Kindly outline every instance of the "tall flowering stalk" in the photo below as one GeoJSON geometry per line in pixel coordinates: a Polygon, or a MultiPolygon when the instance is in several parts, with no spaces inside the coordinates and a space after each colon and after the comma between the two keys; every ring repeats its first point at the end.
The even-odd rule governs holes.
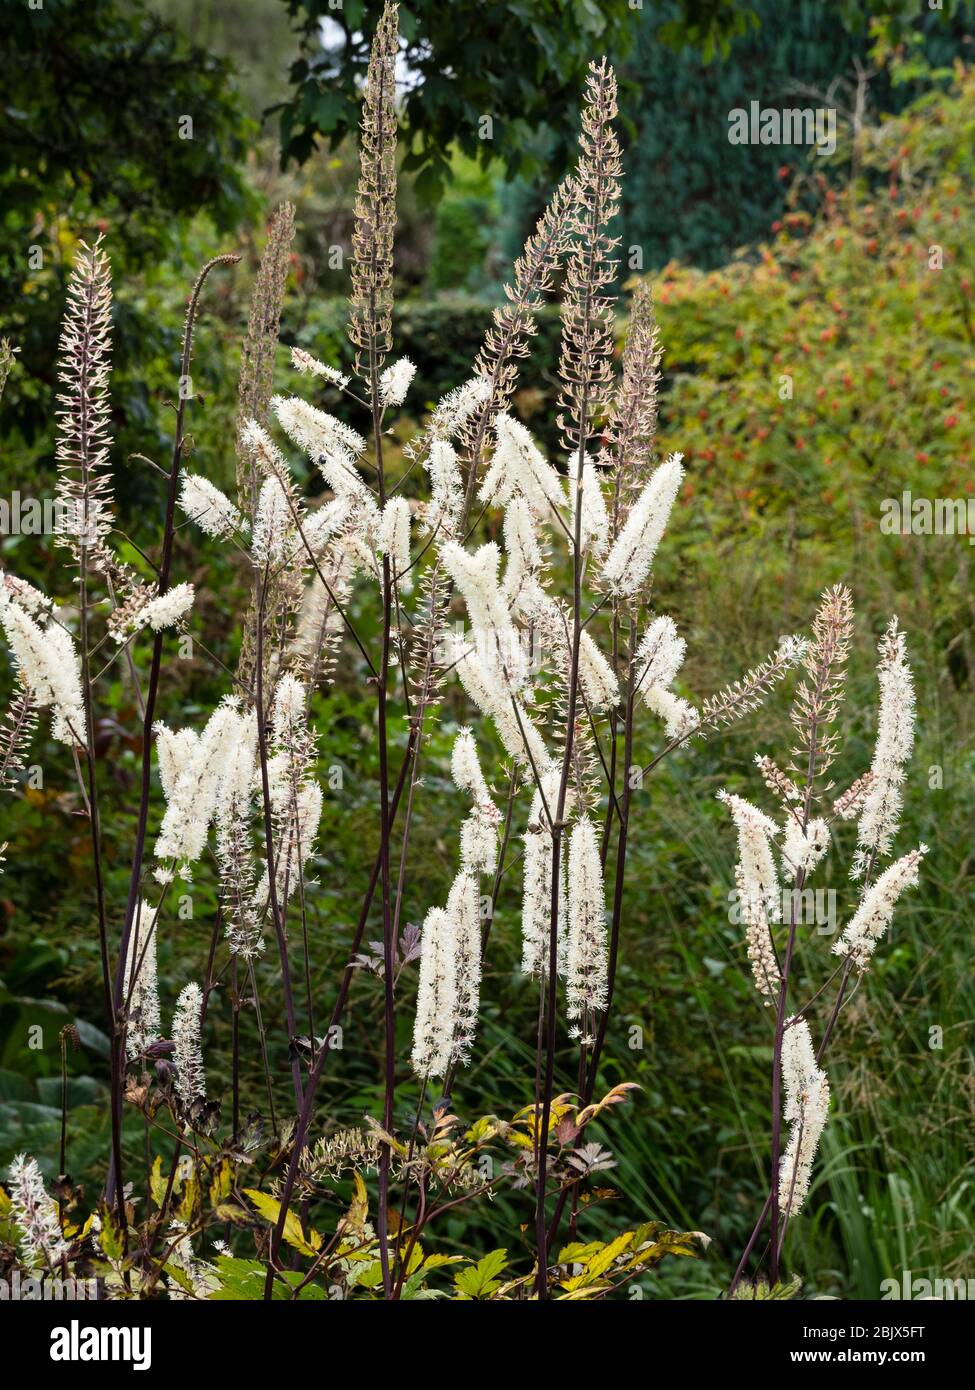
{"type": "Polygon", "coordinates": [[[906,767],[914,743],[914,694],[904,635],[893,618],[879,646],[880,707],[873,765],[837,797],[824,777],[842,751],[836,725],[842,708],[854,616],[850,591],[839,585],[824,594],[802,660],[804,672],[790,712],[796,740],[788,773],[765,754],[755,759],[766,788],[779,806],[774,818],[737,795],[720,793],[736,825],[739,855],[736,878],[748,957],[758,993],[775,1009],[771,1097],[772,1130],[770,1192],[737,1268],[731,1292],[738,1288],[765,1224],[769,1220],[768,1277],[777,1282],[786,1230],[808,1194],[818,1142],[828,1116],[831,1089],[822,1063],[853,975],[862,976],[889,926],[904,890],[917,885],[926,845],[918,846],[877,876],[878,860],[889,852],[898,826],[906,767]],[[789,999],[799,994],[795,957],[803,889],[831,849],[837,824],[860,816],[852,876],[863,883],[856,908],[831,949],[841,962],[819,989],[789,1015],[789,999]],[[837,988],[817,1045],[813,1044],[809,1014],[835,981],[837,988]],[[777,853],[790,910],[784,919],[777,853]],[[790,1127],[783,1145],[782,1122],[790,1127]]]}

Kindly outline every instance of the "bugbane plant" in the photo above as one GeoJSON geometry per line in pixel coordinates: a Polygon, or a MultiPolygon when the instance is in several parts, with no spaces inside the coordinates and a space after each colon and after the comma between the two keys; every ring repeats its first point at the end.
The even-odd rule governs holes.
{"type": "Polygon", "coordinates": [[[844,1004],[867,970],[905,890],[918,884],[919,868],[928,847],[922,844],[884,868],[898,830],[906,770],[913,748],[915,715],[914,690],[904,634],[893,617],[880,642],[878,676],[880,694],[875,749],[871,766],[837,796],[835,783],[826,777],[842,751],[838,724],[843,705],[854,616],[851,594],[841,585],[824,593],[802,661],[804,672],[792,705],[791,720],[796,741],[786,771],[765,754],[755,760],[774,810],[772,816],[739,795],[720,792],[737,831],[736,887],[748,958],[757,991],[773,1014],[772,1119],[770,1192],[739,1264],[730,1292],[735,1295],[768,1220],[768,1279],[776,1287],[787,1226],[801,1210],[810,1187],[818,1144],[830,1110],[830,1084],[822,1063],[844,1004]],[[807,887],[814,874],[824,879],[841,823],[857,818],[857,839],[850,876],[860,884],[857,901],[830,950],[840,961],[817,989],[799,969],[796,947],[800,932],[811,927],[823,972],[832,964],[808,904],[816,899],[807,887]],[[789,1127],[787,1141],[782,1140],[783,1120],[789,1127]]]}
{"type": "MultiPolygon", "coordinates": [[[[681,497],[683,458],[656,454],[656,394],[662,351],[649,290],[634,294],[621,364],[616,359],[620,158],[614,73],[605,59],[592,64],[584,94],[578,160],[529,237],[469,375],[437,403],[400,456],[389,445],[396,412],[408,402],[416,368],[394,345],[398,9],[387,3],[374,36],[364,93],[349,302],[352,372],[295,348],[293,390],[271,392],[293,215],[285,205],[271,223],[244,344],[235,429],[236,495],[221,491],[199,455],[185,468],[187,393],[181,391],[165,484],[164,531],[151,578],[120,563],[112,548],[107,421],[110,271],[100,246],[79,256],[66,317],[62,488],[85,523],[70,534],[79,579],[77,605],[60,607],[6,575],[0,613],[21,684],[0,742],[5,771],[15,776],[38,710],[52,709],[55,736],[72,746],[91,831],[104,992],[112,1045],[112,1143],[100,1246],[119,1296],[167,1285],[194,1297],[241,1274],[224,1250],[205,1264],[189,1243],[190,1222],[260,1230],[259,1295],[297,1297],[318,1277],[354,1293],[413,1298],[432,1270],[419,1239],[441,1211],[509,1185],[527,1206],[535,1259],[498,1282],[501,1297],[604,1297],[669,1253],[692,1254],[695,1239],[645,1222],[584,1257],[562,1253],[562,1230],[574,1240],[590,1177],[613,1163],[585,1130],[630,1094],[628,1082],[596,1097],[624,936],[628,848],[644,782],[663,760],[749,715],[791,669],[806,665],[797,725],[818,778],[833,751],[822,730],[832,717],[841,638],[788,639],[724,689],[693,700],[680,678],[687,642],[653,600],[653,565],[681,497]],[[377,771],[368,880],[359,897],[323,926],[315,861],[342,806],[322,795],[330,693],[339,663],[373,695],[377,771]],[[215,709],[181,718],[165,676],[164,653],[184,630],[198,632],[193,586],[176,574],[178,525],[228,549],[248,586],[239,660],[215,709]],[[538,1011],[531,1101],[507,1122],[491,1116],[463,1126],[452,1108],[484,1046],[481,1025],[500,903],[517,910],[522,989],[538,1011]],[[109,901],[103,870],[98,765],[90,733],[103,679],[90,629],[103,622],[140,709],[143,752],[126,902],[109,901]],[[381,995],[382,1110],[361,1129],[335,1131],[325,1081],[351,993],[370,972],[381,995]],[[138,1108],[151,1135],[168,1108],[177,1138],[146,1250],[169,1243],[172,1260],[134,1267],[122,1135],[125,1102],[138,1108]],[[435,723],[462,708],[449,768],[464,809],[441,833],[455,860],[438,900],[423,900],[414,836],[435,723]],[[533,349],[536,309],[563,280],[557,450],[549,457],[515,410],[520,365],[533,349]],[[180,889],[204,876],[219,892],[204,980],[161,1002],[156,945],[181,958],[180,889]],[[233,1013],[233,1062],[226,1138],[206,1051],[208,1015],[224,995],[233,1013]],[[328,1209],[336,1154],[355,1171],[355,1196],[328,1243],[308,1225],[309,1212],[328,1209]],[[317,978],[310,937],[351,919],[348,954],[338,981],[317,978]],[[268,1100],[261,1119],[241,1113],[242,1053],[249,1047],[268,1100]],[[261,1144],[268,1149],[261,1187],[235,1178],[261,1144]],[[281,1242],[312,1264],[295,1280],[281,1242]],[[400,1054],[403,1018],[413,1031],[408,1059],[400,1054]],[[311,505],[307,477],[325,492],[311,505]]],[[[781,968],[767,934],[776,921],[777,857],[804,876],[826,848],[828,816],[811,817],[812,799],[778,846],[776,822],[739,795],[726,798],[739,832],[750,958],[763,996],[780,1000],[779,1072],[787,1033],[781,968]]],[[[834,815],[860,814],[867,897],[847,936],[847,970],[861,969],[901,878],[870,885],[874,858],[889,846],[898,808],[906,731],[888,710],[876,766],[834,815]]],[[[781,1158],[800,1201],[827,1100],[795,1016],[785,1052],[790,1140],[781,1158]]],[[[189,380],[196,318],[217,257],[202,270],[190,298],[180,369],[189,380]]],[[[903,645],[891,634],[887,688],[904,698],[903,645]]],[[[803,787],[766,765],[790,808],[803,787]]]]}

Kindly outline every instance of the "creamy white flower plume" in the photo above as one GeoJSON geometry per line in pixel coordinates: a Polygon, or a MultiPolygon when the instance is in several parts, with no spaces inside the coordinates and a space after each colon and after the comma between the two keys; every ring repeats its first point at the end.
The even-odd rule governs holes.
{"type": "Polygon", "coordinates": [[[861,878],[873,859],[888,855],[899,824],[903,798],[901,788],[905,778],[905,767],[913,752],[915,713],[915,701],[913,677],[906,658],[906,640],[894,617],[878,647],[881,659],[878,668],[880,702],[877,736],[871,770],[871,782],[863,801],[858,827],[858,846],[850,877],[861,878]]]}
{"type": "Polygon", "coordinates": [[[502,630],[510,624],[509,615],[498,580],[500,552],[495,542],[487,542],[472,554],[456,542],[450,541],[443,547],[442,556],[448,572],[464,598],[472,625],[477,629],[490,630],[502,630]]]}
{"type": "Polygon", "coordinates": [[[455,926],[449,914],[442,908],[431,908],[426,915],[421,932],[421,948],[412,1055],[412,1065],[419,1075],[440,1076],[445,1073],[452,1059],[458,1004],[456,969],[457,947],[455,926]]]}
{"type": "Polygon", "coordinates": [[[261,564],[273,563],[284,558],[294,523],[286,492],[277,477],[271,476],[264,481],[259,493],[253,528],[252,547],[254,558],[261,564]]]}
{"type": "MultiPolygon", "coordinates": [[[[219,787],[234,744],[242,735],[242,721],[238,700],[226,696],[210,718],[195,748],[180,771],[167,797],[167,807],[154,849],[156,860],[173,861],[183,876],[188,878],[188,866],[197,860],[203,853],[219,787]]],[[[174,752],[174,736],[167,736],[166,758],[174,752]]],[[[158,869],[155,877],[165,882],[170,876],[168,869],[158,869]]],[[[183,743],[180,751],[189,751],[189,744],[183,743]]]]}
{"type": "MultiPolygon", "coordinates": [[[[537,790],[533,799],[524,842],[522,925],[522,969],[524,973],[541,977],[547,976],[550,959],[550,933],[553,859],[553,842],[541,795],[537,790]]],[[[557,973],[564,974],[566,967],[567,903],[565,885],[565,852],[560,848],[560,869],[559,908],[557,920],[557,973]]],[[[542,784],[550,811],[554,807],[558,793],[559,768],[552,767],[542,775],[542,784]]]]}
{"type": "Polygon", "coordinates": [[[778,993],[781,978],[770,933],[767,907],[764,900],[750,887],[739,861],[735,870],[736,887],[745,931],[746,949],[756,988],[764,998],[763,1002],[768,1006],[778,993]]]}
{"type": "Polygon", "coordinates": [[[33,616],[43,613],[48,613],[53,607],[52,600],[41,591],[26,581],[12,575],[0,572],[0,586],[5,592],[5,596],[18,604],[24,611],[33,616]]]}
{"type": "Polygon", "coordinates": [[[46,1191],[41,1171],[35,1159],[19,1153],[8,1168],[8,1182],[11,1205],[10,1215],[19,1237],[20,1252],[26,1266],[33,1270],[54,1269],[69,1248],[61,1233],[57,1207],[46,1191]]]}
{"type": "Polygon", "coordinates": [[[130,1060],[136,1058],[161,1036],[161,1017],[157,979],[157,914],[147,901],[143,899],[129,937],[124,977],[125,997],[129,999],[126,1036],[126,1051],[130,1060]]]}
{"type": "Polygon", "coordinates": [[[514,614],[521,613],[529,582],[536,579],[542,567],[542,555],[537,533],[537,523],[527,502],[519,496],[511,499],[505,510],[503,529],[506,562],[502,586],[504,600],[514,614]]]}
{"type": "Polygon", "coordinates": [[[480,765],[473,733],[469,728],[464,727],[459,730],[453,745],[451,759],[451,774],[456,786],[460,789],[467,792],[475,804],[482,804],[491,800],[490,793],[480,765]]]}
{"type": "Polygon", "coordinates": [[[497,827],[501,818],[482,773],[473,734],[469,728],[459,730],[453,746],[451,764],[452,777],[458,788],[467,792],[474,803],[474,809],[461,825],[461,864],[470,874],[489,874],[494,872],[497,864],[497,827]]]}
{"type": "Polygon", "coordinates": [[[197,524],[204,533],[216,538],[226,538],[244,529],[247,525],[236,506],[224,493],[204,477],[183,472],[180,477],[179,505],[186,515],[197,524]]]}
{"type": "MultiPolygon", "coordinates": [[[[581,541],[583,550],[589,550],[597,557],[605,553],[609,539],[610,523],[601,483],[601,469],[591,458],[586,458],[583,469],[583,497],[581,521],[581,541]]],[[[576,479],[578,468],[578,454],[573,454],[569,457],[567,469],[569,479],[570,531],[575,534],[576,479]]]]}
{"type": "Polygon", "coordinates": [[[446,536],[454,535],[459,522],[464,502],[463,483],[458,457],[452,445],[446,439],[434,439],[423,461],[430,481],[430,499],[425,508],[424,519],[426,530],[446,536]]]}
{"type": "Polygon", "coordinates": [[[190,729],[172,730],[159,720],[152,731],[156,734],[156,750],[161,783],[167,801],[172,799],[178,779],[195,761],[199,747],[199,736],[195,730],[190,729]]]}
{"type": "Polygon", "coordinates": [[[401,592],[408,593],[412,586],[410,546],[410,507],[407,498],[396,496],[387,501],[380,516],[376,534],[376,545],[379,553],[388,555],[392,574],[401,592]]]}
{"type": "Polygon", "coordinates": [[[216,858],[220,873],[221,900],[223,904],[225,929],[231,952],[250,960],[263,950],[261,922],[253,901],[256,872],[251,829],[254,801],[258,788],[257,731],[256,715],[252,712],[241,713],[220,778],[215,799],[216,858]]]}
{"type": "Polygon", "coordinates": [[[566,497],[563,485],[558,473],[543,457],[526,427],[504,411],[493,419],[496,447],[478,495],[482,502],[506,506],[515,495],[522,495],[539,519],[552,521],[552,508],[557,510],[565,505],[566,497]]]}
{"type": "Polygon", "coordinates": [[[364,438],[344,423],[297,397],[274,396],[270,404],[281,426],[293,441],[313,458],[328,485],[338,495],[366,493],[366,487],[356,468],[356,459],[364,453],[366,446],[364,438]]]}
{"type": "Polygon", "coordinates": [[[349,377],[343,374],[335,368],[323,363],[311,354],[301,348],[293,347],[291,351],[291,359],[292,365],[296,370],[305,375],[317,376],[343,389],[348,385],[349,377]]]}
{"type": "Polygon", "coordinates": [[[698,729],[700,722],[700,714],[692,704],[663,687],[656,686],[645,692],[644,697],[647,706],[664,721],[666,735],[670,740],[683,739],[698,729]]]}
{"type": "Polygon", "coordinates": [[[808,1193],[812,1167],[822,1131],[828,1116],[830,1093],[826,1073],[817,1066],[809,1028],[804,1019],[790,1018],[787,1022],[782,1045],[782,1075],[785,1092],[784,1117],[790,1125],[789,1139],[780,1161],[779,1198],[781,1211],[786,1218],[799,1212],[808,1193]]]}
{"type": "Polygon", "coordinates": [[[659,616],[650,623],[637,649],[635,661],[637,689],[649,709],[664,721],[666,734],[669,739],[683,739],[699,726],[700,716],[692,704],[668,689],[676,677],[683,662],[687,643],[678,635],[675,623],[669,616],[659,616]]]}
{"type": "Polygon", "coordinates": [[[675,453],[656,469],[646,486],[633,504],[627,519],[612,546],[603,568],[603,577],[614,593],[624,596],[633,595],[648,578],[656,551],[668,521],[683,478],[682,455],[675,453]]]}
{"type": "Polygon", "coordinates": [[[476,411],[490,399],[492,389],[490,380],[486,377],[476,376],[447,393],[438,403],[430,422],[430,434],[433,439],[451,439],[467,422],[476,411]]]}
{"type": "Polygon", "coordinates": [[[686,651],[686,642],[679,635],[673,619],[668,616],[658,616],[648,626],[637,648],[635,662],[635,673],[641,694],[656,686],[667,688],[672,685],[682,665],[686,651]]]}
{"type": "Polygon", "coordinates": [[[478,883],[476,875],[462,869],[455,879],[449,894],[446,910],[454,925],[456,952],[455,974],[457,993],[456,1015],[452,1047],[453,1059],[463,1065],[469,1060],[475,1036],[478,1013],[481,975],[481,931],[478,883]]]}
{"type": "Polygon", "coordinates": [[[534,763],[539,774],[549,765],[551,760],[541,734],[522,703],[508,690],[503,677],[488,669],[476,652],[469,652],[455,664],[458,675],[468,695],[481,710],[492,719],[508,755],[522,765],[534,763]]]}
{"type": "Polygon", "coordinates": [[[890,926],[898,900],[906,888],[916,886],[918,882],[920,861],[928,851],[928,847],[923,844],[889,866],[867,890],[861,900],[854,915],[832,948],[833,953],[840,956],[851,955],[853,963],[860,971],[866,968],[878,944],[890,926]]]}
{"type": "Polygon", "coordinates": [[[812,818],[804,831],[802,825],[790,814],[786,820],[781,849],[783,875],[788,878],[796,876],[800,870],[804,872],[807,879],[817,865],[825,857],[830,845],[830,832],[827,822],[821,818],[812,818]]]}
{"type": "Polygon", "coordinates": [[[416,372],[416,366],[409,358],[401,358],[384,370],[380,377],[380,395],[383,406],[394,407],[401,405],[405,399],[416,372]]]}
{"type": "Polygon", "coordinates": [[[175,1087],[180,1098],[187,1107],[199,1099],[205,1099],[206,1089],[201,1037],[202,990],[195,982],[189,982],[178,996],[173,1024],[175,1087]]]}
{"type": "Polygon", "coordinates": [[[569,840],[567,887],[568,892],[566,970],[567,1014],[570,1019],[584,1021],[582,1028],[577,1025],[573,1035],[582,1036],[584,1044],[590,1045],[595,1039],[584,1032],[585,1021],[591,1022],[593,1013],[606,1009],[608,994],[607,937],[603,877],[596,829],[588,816],[582,816],[573,827],[569,840]]]}
{"type": "Polygon", "coordinates": [[[352,516],[348,500],[344,498],[332,498],[323,505],[301,517],[301,534],[293,536],[293,552],[300,563],[308,564],[308,550],[319,560],[326,548],[339,533],[352,516]]]}
{"type": "Polygon", "coordinates": [[[771,922],[781,921],[781,893],[770,842],[778,835],[778,828],[774,821],[745,799],[723,790],[716,795],[730,810],[738,833],[739,856],[745,892],[749,902],[764,907],[771,922]]]}
{"type": "Polygon", "coordinates": [[[35,705],[42,708],[50,707],[52,712],[52,733],[56,740],[71,745],[85,746],[86,726],[81,684],[80,661],[71,635],[53,617],[43,629],[17,602],[12,601],[5,586],[0,588],[0,619],[15,661],[20,679],[30,691],[35,705]]]}

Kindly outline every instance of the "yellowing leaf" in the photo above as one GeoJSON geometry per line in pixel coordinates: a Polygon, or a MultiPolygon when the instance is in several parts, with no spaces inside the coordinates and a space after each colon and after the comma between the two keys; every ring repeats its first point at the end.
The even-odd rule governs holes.
{"type": "MultiPolygon", "coordinates": [[[[306,1238],[299,1219],[295,1213],[288,1210],[285,1219],[282,1237],[287,1243],[305,1255],[312,1256],[316,1255],[321,1246],[321,1239],[315,1232],[311,1232],[311,1238],[306,1238]],[[317,1245],[310,1242],[317,1238],[317,1245]]],[[[249,1197],[260,1215],[272,1225],[277,1225],[280,1213],[280,1203],[268,1194],[255,1189],[245,1189],[245,1195],[249,1197]]]]}

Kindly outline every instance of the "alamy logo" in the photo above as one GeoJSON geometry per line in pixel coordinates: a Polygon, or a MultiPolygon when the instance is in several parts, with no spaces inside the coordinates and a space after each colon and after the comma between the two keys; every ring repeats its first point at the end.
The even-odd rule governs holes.
{"type": "Polygon", "coordinates": [[[937,1300],[946,1301],[975,1299],[975,1279],[915,1278],[910,1270],[903,1270],[901,1279],[889,1278],[881,1281],[881,1299],[886,1300],[937,1300]]]}
{"type": "Polygon", "coordinates": [[[969,544],[975,544],[975,497],[960,499],[915,497],[909,490],[903,492],[900,498],[885,498],[881,504],[880,533],[886,535],[967,535],[969,544]]]}
{"type": "Polygon", "coordinates": [[[818,156],[832,155],[836,148],[836,108],[763,108],[758,100],[751,100],[748,110],[737,107],[728,113],[729,128],[728,139],[731,144],[774,145],[815,145],[818,156]]]}
{"type": "Polygon", "coordinates": [[[137,1372],[151,1367],[151,1328],[109,1327],[80,1326],[77,1320],[73,1320],[68,1327],[57,1327],[52,1330],[50,1359],[54,1361],[78,1361],[82,1362],[105,1361],[130,1361],[137,1372]]]}

